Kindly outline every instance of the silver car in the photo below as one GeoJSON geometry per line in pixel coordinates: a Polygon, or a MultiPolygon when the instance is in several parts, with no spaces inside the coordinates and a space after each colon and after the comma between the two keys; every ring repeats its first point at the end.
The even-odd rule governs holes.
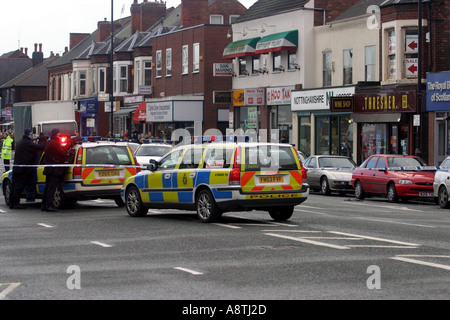
{"type": "Polygon", "coordinates": [[[303,164],[307,171],[307,177],[306,181],[312,190],[320,190],[324,195],[328,195],[333,191],[337,191],[342,195],[348,192],[353,192],[354,190],[351,182],[352,176],[352,172],[356,165],[353,160],[345,156],[325,155],[315,155],[307,158],[303,163],[303,164]]]}
{"type": "Polygon", "coordinates": [[[448,157],[440,164],[441,170],[436,171],[433,184],[433,194],[441,208],[450,208],[449,194],[450,184],[450,157],[448,157]]]}

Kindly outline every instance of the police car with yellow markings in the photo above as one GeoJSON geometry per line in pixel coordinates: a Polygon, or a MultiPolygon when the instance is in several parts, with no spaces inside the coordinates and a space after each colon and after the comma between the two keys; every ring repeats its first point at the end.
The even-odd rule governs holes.
{"type": "Polygon", "coordinates": [[[192,144],[176,147],[159,161],[151,161],[148,169],[128,178],[124,183],[121,195],[129,215],[133,217],[145,216],[150,208],[195,210],[201,222],[213,222],[218,220],[224,212],[259,210],[268,211],[271,217],[277,221],[287,220],[292,216],[295,206],[305,201],[309,193],[309,186],[303,183],[303,170],[295,148],[288,144],[260,143],[229,143],[192,144]]]}
{"type": "MultiPolygon", "coordinates": [[[[67,166],[67,171],[64,180],[53,196],[53,208],[60,209],[78,200],[103,199],[113,199],[119,207],[124,205],[120,195],[122,185],[126,178],[133,176],[139,172],[140,168],[129,146],[110,143],[96,143],[88,142],[73,146],[68,154],[68,159],[66,164],[57,166],[67,166]]],[[[42,198],[44,193],[46,177],[43,173],[46,164],[42,155],[36,169],[36,182],[35,186],[36,194],[36,198],[42,198]]],[[[9,206],[12,182],[12,169],[2,175],[2,187],[5,198],[5,202],[9,206]]]]}

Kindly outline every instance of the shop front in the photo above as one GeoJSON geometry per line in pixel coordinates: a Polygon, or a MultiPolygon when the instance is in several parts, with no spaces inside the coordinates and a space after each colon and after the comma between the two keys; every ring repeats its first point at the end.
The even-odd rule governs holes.
{"type": "Polygon", "coordinates": [[[262,88],[253,88],[251,89],[241,89],[233,91],[233,104],[234,112],[233,110],[234,118],[234,130],[242,129],[244,133],[255,132],[258,134],[260,129],[262,128],[261,123],[261,111],[265,103],[265,90],[262,88]]]}
{"type": "Polygon", "coordinates": [[[429,151],[433,156],[433,165],[439,165],[450,153],[450,72],[442,72],[438,73],[431,73],[427,74],[426,97],[426,109],[430,114],[430,121],[434,121],[434,132],[432,132],[433,139],[429,140],[429,151]]]}
{"type": "Polygon", "coordinates": [[[82,137],[91,137],[99,135],[98,124],[98,102],[97,98],[93,98],[89,99],[85,99],[79,100],[79,111],[80,119],[79,126],[80,126],[79,130],[82,137]]]}
{"type": "Polygon", "coordinates": [[[293,142],[297,147],[305,156],[326,154],[337,155],[343,155],[354,158],[356,147],[353,142],[355,138],[351,117],[352,113],[351,111],[337,113],[332,111],[330,107],[330,97],[345,97],[352,96],[355,92],[355,86],[346,86],[344,87],[334,87],[314,89],[295,90],[291,92],[291,107],[293,116],[297,118],[293,125],[293,132],[297,134],[297,139],[293,142]]]}
{"type": "Polygon", "coordinates": [[[266,88],[266,97],[267,105],[270,111],[269,116],[269,121],[271,132],[271,136],[278,136],[278,141],[285,143],[293,143],[292,126],[291,97],[291,91],[295,89],[295,86],[291,86],[287,87],[282,87],[266,88]]]}
{"type": "Polygon", "coordinates": [[[416,92],[414,89],[408,90],[400,90],[391,87],[379,88],[371,92],[358,93],[353,96],[354,100],[354,111],[352,117],[352,121],[357,124],[358,131],[357,138],[357,163],[361,163],[372,154],[397,154],[404,155],[413,154],[413,144],[414,138],[413,119],[417,109],[416,92]]]}
{"type": "Polygon", "coordinates": [[[202,123],[204,119],[204,102],[203,97],[195,96],[182,96],[178,97],[172,97],[165,99],[151,99],[146,102],[146,124],[152,124],[152,131],[150,136],[159,139],[172,140],[172,133],[177,129],[184,128],[190,132],[194,132],[194,127],[196,123],[202,123]]]}

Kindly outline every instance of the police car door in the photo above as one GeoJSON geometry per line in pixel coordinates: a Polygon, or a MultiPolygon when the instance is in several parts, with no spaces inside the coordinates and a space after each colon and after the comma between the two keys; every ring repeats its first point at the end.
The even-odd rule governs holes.
{"type": "Polygon", "coordinates": [[[175,171],[176,165],[181,160],[181,156],[185,150],[181,149],[170,153],[160,160],[157,169],[154,171],[149,173],[148,178],[148,186],[147,190],[150,203],[168,203],[173,202],[172,181],[172,177],[175,171]]]}
{"type": "Polygon", "coordinates": [[[177,193],[174,195],[179,203],[194,203],[194,187],[196,183],[196,178],[198,170],[199,164],[201,162],[203,149],[200,145],[200,147],[196,147],[190,146],[186,151],[180,164],[176,174],[173,178],[173,190],[177,193]]]}

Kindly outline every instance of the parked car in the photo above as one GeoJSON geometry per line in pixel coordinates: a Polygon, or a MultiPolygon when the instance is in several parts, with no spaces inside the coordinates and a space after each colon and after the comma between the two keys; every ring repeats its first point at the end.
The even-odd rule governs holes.
{"type": "Polygon", "coordinates": [[[307,171],[307,177],[306,181],[310,186],[311,190],[320,190],[325,195],[330,195],[332,191],[336,191],[343,195],[347,192],[353,192],[354,190],[351,182],[353,169],[357,166],[356,165],[353,160],[345,156],[329,155],[315,155],[307,158],[303,164],[307,171]]]}
{"type": "Polygon", "coordinates": [[[150,208],[195,210],[201,222],[214,222],[225,212],[230,211],[248,211],[256,209],[268,211],[271,217],[277,221],[287,220],[292,216],[295,206],[305,201],[309,193],[309,186],[303,183],[301,167],[295,148],[287,144],[237,143],[210,143],[188,145],[176,147],[159,161],[151,160],[151,170],[143,171],[125,181],[121,194],[128,213],[131,217],[145,216],[150,208]]]}
{"type": "Polygon", "coordinates": [[[159,143],[150,143],[148,144],[143,144],[138,147],[135,153],[136,159],[140,165],[145,166],[149,165],[151,159],[158,161],[166,154],[172,150],[172,146],[167,144],[159,143]]]}
{"type": "Polygon", "coordinates": [[[447,168],[436,171],[434,179],[433,188],[433,192],[434,196],[437,200],[437,202],[441,208],[450,208],[449,194],[450,186],[450,157],[447,157],[440,165],[440,167],[449,167],[447,168]]]}
{"type": "MultiPolygon", "coordinates": [[[[132,153],[131,148],[125,145],[119,145],[111,143],[94,143],[89,142],[76,145],[71,149],[67,164],[70,165],[61,186],[53,196],[53,207],[59,209],[70,203],[79,200],[84,200],[101,198],[106,199],[113,199],[119,207],[124,205],[120,196],[121,188],[125,179],[134,175],[140,171],[139,165],[132,153]]],[[[42,155],[36,170],[36,198],[42,198],[45,187],[45,183],[46,177],[43,173],[45,163],[42,155]]],[[[12,179],[12,169],[2,175],[2,188],[6,203],[9,207],[12,179]]]]}
{"type": "Polygon", "coordinates": [[[433,186],[435,170],[424,170],[418,167],[426,166],[426,163],[419,157],[407,155],[389,155],[380,154],[373,155],[364,161],[362,165],[353,171],[352,180],[352,184],[355,189],[355,197],[362,200],[366,195],[379,195],[386,196],[389,202],[396,202],[400,199],[407,200],[410,198],[433,198],[433,186]]]}

